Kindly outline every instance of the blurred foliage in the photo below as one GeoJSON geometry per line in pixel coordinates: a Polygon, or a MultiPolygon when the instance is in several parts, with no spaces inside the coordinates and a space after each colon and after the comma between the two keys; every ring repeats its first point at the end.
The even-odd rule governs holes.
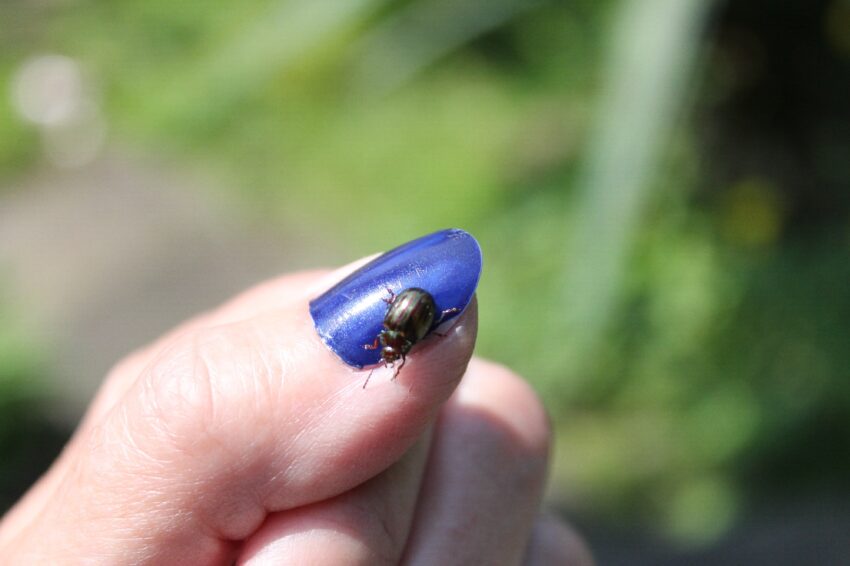
{"type": "MultiPolygon", "coordinates": [[[[706,540],[724,531],[751,497],[797,480],[816,488],[848,472],[850,270],[847,199],[832,204],[829,217],[806,218],[816,229],[798,230],[807,196],[797,187],[805,168],[786,158],[782,135],[734,114],[753,85],[787,71],[790,86],[803,82],[798,69],[769,69],[771,42],[747,19],[748,9],[708,12],[709,2],[690,2],[694,13],[672,22],[668,2],[423,0],[132,2],[126,0],[28,3],[18,0],[0,6],[0,92],[8,92],[18,68],[29,56],[55,52],[78,60],[96,83],[113,141],[157,152],[219,177],[218,190],[262,222],[284,223],[337,237],[339,259],[371,252],[439,228],[458,225],[476,233],[485,251],[479,352],[517,368],[537,386],[553,413],[558,431],[554,495],[588,514],[621,521],[637,519],[687,540],[706,540]],[[641,95],[642,75],[671,102],[639,117],[650,138],[633,140],[627,116],[622,117],[622,148],[599,132],[610,110],[644,112],[623,104],[641,95]],[[591,271],[590,289],[570,287],[576,275],[598,264],[612,265],[610,278],[591,271]],[[764,139],[739,136],[742,123],[768,136],[774,150],[767,158],[752,149],[764,139]],[[622,183],[593,183],[592,164],[623,175],[622,183]],[[639,57],[617,42],[643,25],[639,57]],[[585,303],[595,305],[585,323],[570,316],[585,303]],[[614,232],[623,247],[593,247],[614,232]],[[594,213],[592,198],[600,193],[609,199],[594,213]],[[669,73],[653,74],[654,65],[670,65],[669,73]],[[625,221],[608,223],[620,206],[625,221]],[[655,37],[679,42],[671,49],[655,37]]],[[[842,139],[828,103],[808,119],[826,127],[811,157],[824,171],[805,185],[816,194],[831,194],[850,181],[842,139]]],[[[16,117],[7,98],[0,100],[0,173],[23,171],[40,160],[38,134],[16,117]]],[[[824,45],[833,64],[846,67],[849,45],[845,5],[838,1],[805,6],[821,20],[793,39],[824,45]]],[[[781,21],[795,18],[793,2],[755,3],[781,21]]],[[[778,89],[760,100],[788,101],[778,89]]],[[[11,371],[5,347],[0,368],[11,371]]],[[[794,104],[780,118],[793,120],[794,104]]]]}

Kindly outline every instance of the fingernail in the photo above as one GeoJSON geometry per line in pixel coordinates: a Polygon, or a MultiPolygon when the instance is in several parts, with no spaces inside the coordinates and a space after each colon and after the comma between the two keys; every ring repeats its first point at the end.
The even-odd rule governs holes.
{"type": "Polygon", "coordinates": [[[384,299],[391,297],[388,288],[397,294],[405,289],[416,287],[428,291],[434,298],[438,313],[449,311],[441,321],[444,322],[459,315],[470,302],[480,277],[482,261],[480,248],[476,240],[468,233],[459,229],[447,229],[413,240],[379,256],[350,275],[310,303],[310,312],[318,333],[327,346],[348,365],[360,368],[378,363],[381,358],[380,350],[363,348],[373,343],[381,330],[388,307],[384,299]]]}

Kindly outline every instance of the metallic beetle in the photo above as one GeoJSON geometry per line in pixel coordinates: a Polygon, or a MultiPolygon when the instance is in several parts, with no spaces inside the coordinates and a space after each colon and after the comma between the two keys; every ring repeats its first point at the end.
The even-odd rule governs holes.
{"type": "MultiPolygon", "coordinates": [[[[385,367],[393,367],[397,360],[402,359],[394,374],[393,379],[398,375],[405,363],[407,353],[450,313],[458,312],[458,308],[448,309],[441,312],[439,319],[436,319],[436,304],[431,294],[421,288],[407,288],[397,295],[389,288],[390,298],[384,300],[389,306],[383,322],[383,327],[373,344],[367,344],[363,348],[374,350],[380,347],[382,361],[385,367]]],[[[363,387],[365,388],[371,376],[371,371],[363,387]]]]}

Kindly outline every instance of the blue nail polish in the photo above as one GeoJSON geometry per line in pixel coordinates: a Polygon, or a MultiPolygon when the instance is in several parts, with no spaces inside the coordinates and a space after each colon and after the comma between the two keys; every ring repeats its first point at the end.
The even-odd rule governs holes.
{"type": "Polygon", "coordinates": [[[402,245],[382,255],[356,271],[322,295],[310,302],[310,312],[319,335],[328,346],[347,364],[358,368],[376,364],[381,360],[380,350],[363,348],[373,343],[381,330],[388,306],[384,300],[390,297],[389,289],[397,294],[406,289],[413,287],[424,289],[433,296],[438,313],[456,309],[442,319],[442,323],[460,314],[470,302],[480,277],[482,261],[480,248],[476,240],[467,232],[457,229],[449,229],[430,234],[402,245]]]}

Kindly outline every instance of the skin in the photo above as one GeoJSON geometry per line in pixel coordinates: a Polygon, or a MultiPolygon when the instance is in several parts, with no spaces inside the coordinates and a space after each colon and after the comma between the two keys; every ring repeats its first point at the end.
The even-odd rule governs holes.
{"type": "Polygon", "coordinates": [[[300,273],[269,281],[188,322],[123,360],[110,372],[73,437],[53,466],[0,522],[0,556],[9,564],[442,564],[534,565],[592,563],[583,543],[564,524],[538,515],[552,439],[548,419],[540,402],[526,382],[506,368],[471,357],[478,321],[474,303],[441,340],[423,340],[412,352],[406,369],[392,382],[390,370],[378,370],[369,389],[361,389],[363,374],[344,365],[319,341],[309,317],[307,302],[358,266],[360,262],[337,271],[300,273]]]}

